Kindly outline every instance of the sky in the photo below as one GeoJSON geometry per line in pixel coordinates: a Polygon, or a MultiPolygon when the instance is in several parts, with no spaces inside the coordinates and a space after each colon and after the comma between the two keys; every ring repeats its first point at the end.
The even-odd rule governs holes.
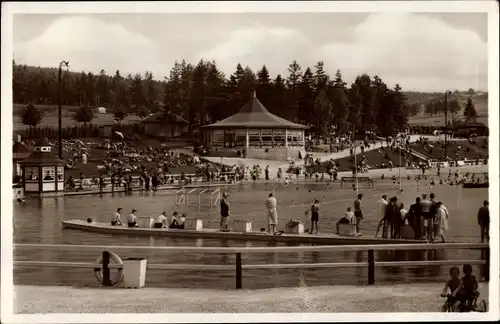
{"type": "Polygon", "coordinates": [[[122,75],[152,71],[155,78],[161,80],[168,75],[173,63],[182,59],[195,64],[201,59],[214,61],[227,76],[234,72],[238,62],[256,72],[265,64],[274,78],[278,73],[286,78],[288,65],[295,59],[304,68],[323,60],[327,72],[333,75],[338,68],[349,83],[359,74],[379,75],[390,87],[399,82],[404,90],[425,91],[465,90],[472,88],[487,91],[487,13],[182,13],[162,13],[158,14],[95,14],[79,15],[57,14],[15,14],[13,21],[13,47],[15,61],[22,64],[57,67],[61,60],[71,61],[70,70],[98,73],[102,69],[112,75],[118,68],[122,75]]]}

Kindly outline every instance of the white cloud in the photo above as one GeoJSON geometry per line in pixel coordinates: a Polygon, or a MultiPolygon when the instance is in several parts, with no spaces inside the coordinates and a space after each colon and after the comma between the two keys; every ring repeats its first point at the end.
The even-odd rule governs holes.
{"type": "Polygon", "coordinates": [[[399,14],[373,14],[353,30],[351,42],[340,42],[333,40],[322,46],[313,46],[303,34],[296,30],[268,28],[261,26],[233,31],[227,41],[207,52],[206,56],[215,59],[224,68],[232,72],[238,62],[256,69],[265,63],[272,73],[286,73],[287,65],[296,58],[302,66],[311,66],[321,59],[331,74],[339,68],[348,82],[361,73],[378,74],[391,86],[397,83],[408,89],[434,90],[480,88],[487,89],[487,44],[481,40],[479,36],[472,32],[464,29],[456,29],[435,18],[421,15],[397,13],[399,14]]]}
{"type": "MultiPolygon", "coordinates": [[[[175,60],[185,59],[193,63],[200,58],[214,60],[226,75],[233,73],[237,63],[250,66],[255,72],[265,63],[273,77],[279,72],[286,77],[288,65],[295,59],[303,66],[312,66],[318,61],[324,61],[326,70],[332,74],[339,68],[348,82],[361,73],[377,74],[391,86],[399,82],[404,89],[439,91],[447,89],[487,88],[487,45],[477,34],[465,29],[457,29],[431,16],[398,13],[394,14],[373,14],[354,28],[345,28],[346,37],[342,37],[343,41],[338,41],[338,29],[343,27],[334,21],[323,26],[322,34],[331,34],[330,38],[321,44],[315,43],[300,25],[288,28],[266,25],[250,25],[228,30],[226,40],[212,46],[196,41],[203,32],[203,26],[198,26],[193,22],[193,28],[176,30],[159,30],[150,38],[125,28],[126,20],[121,24],[112,24],[101,20],[83,16],[67,17],[56,21],[37,38],[25,43],[15,45],[14,57],[22,63],[46,66],[56,66],[63,59],[72,61],[71,69],[99,72],[102,68],[112,74],[117,68],[124,73],[142,73],[146,70],[151,70],[158,80],[167,75],[175,60]],[[170,33],[176,33],[176,37],[169,37],[170,33]]],[[[205,36],[208,41],[211,37],[208,32],[205,36]]]]}
{"type": "Polygon", "coordinates": [[[237,64],[240,63],[244,66],[249,66],[255,71],[261,68],[264,64],[275,73],[284,73],[288,65],[292,60],[307,57],[304,51],[312,47],[306,36],[295,30],[284,28],[270,28],[260,25],[254,25],[235,30],[229,34],[228,40],[220,44],[209,50],[200,52],[200,56],[209,60],[215,60],[220,68],[228,74],[233,73],[237,64]]]}
{"type": "Polygon", "coordinates": [[[147,70],[169,69],[159,63],[162,53],[161,48],[148,38],[140,34],[127,30],[119,24],[110,24],[98,19],[88,17],[79,16],[75,17],[66,17],[56,21],[37,38],[14,46],[14,58],[22,63],[44,66],[57,66],[62,59],[71,61],[71,70],[78,71],[83,70],[97,72],[104,68],[109,74],[118,69],[124,73],[142,73],[147,70]]]}

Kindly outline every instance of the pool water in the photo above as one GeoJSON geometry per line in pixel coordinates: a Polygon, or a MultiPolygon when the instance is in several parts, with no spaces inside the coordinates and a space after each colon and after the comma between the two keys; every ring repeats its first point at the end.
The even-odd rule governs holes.
{"type": "MultiPolygon", "coordinates": [[[[197,207],[199,190],[189,196],[189,205],[177,207],[175,191],[135,192],[127,196],[123,193],[61,197],[57,198],[30,199],[24,204],[14,204],[14,243],[25,243],[108,245],[140,245],[179,246],[179,252],[138,252],[133,250],[120,252],[121,257],[147,257],[149,263],[171,263],[186,264],[186,270],[148,270],[147,285],[161,287],[186,287],[233,288],[235,284],[234,271],[202,271],[189,269],[189,264],[234,264],[236,256],[205,254],[183,253],[182,246],[283,246],[287,244],[213,239],[188,239],[101,234],[74,230],[63,230],[60,222],[64,220],[92,218],[99,221],[108,221],[119,206],[124,209],[124,216],[134,208],[138,210],[138,216],[156,216],[165,211],[170,215],[174,210],[187,213],[189,218],[193,217],[203,219],[204,227],[219,228],[219,206],[210,207],[210,188],[201,197],[202,207],[197,207]]],[[[309,216],[305,214],[314,198],[320,200],[320,233],[333,233],[337,222],[348,206],[352,206],[357,193],[351,189],[341,189],[338,184],[326,184],[308,183],[284,185],[272,183],[251,183],[223,186],[219,189],[229,192],[231,220],[252,220],[254,229],[266,227],[267,217],[265,209],[265,200],[273,189],[278,202],[279,229],[283,229],[285,220],[289,218],[302,220],[308,225],[309,216]]],[[[488,189],[464,189],[455,186],[439,185],[430,188],[421,183],[405,183],[400,198],[407,209],[422,192],[432,193],[447,206],[450,213],[448,241],[479,242],[479,231],[476,219],[477,211],[483,200],[488,199],[488,189]]],[[[243,288],[263,288],[295,286],[302,280],[308,285],[339,284],[367,284],[367,268],[319,268],[305,270],[291,269],[243,270],[243,288]]],[[[98,285],[91,269],[68,269],[41,267],[15,267],[14,280],[16,284],[57,285],[98,285]]],[[[358,262],[367,260],[367,252],[296,252],[292,253],[268,253],[243,255],[243,264],[342,262],[358,262]]],[[[376,267],[376,282],[406,282],[444,280],[447,276],[449,266],[416,266],[412,267],[376,267]]],[[[361,233],[370,236],[374,235],[378,221],[376,213],[376,202],[382,194],[395,195],[399,186],[391,181],[376,181],[374,189],[360,188],[359,192],[364,194],[363,203],[364,219],[361,225],[361,233]]],[[[376,260],[385,261],[458,259],[480,259],[480,251],[454,250],[438,251],[385,251],[376,253],[376,260]]],[[[92,262],[99,256],[97,251],[66,252],[48,251],[41,248],[29,249],[20,249],[14,252],[15,260],[92,262]]]]}

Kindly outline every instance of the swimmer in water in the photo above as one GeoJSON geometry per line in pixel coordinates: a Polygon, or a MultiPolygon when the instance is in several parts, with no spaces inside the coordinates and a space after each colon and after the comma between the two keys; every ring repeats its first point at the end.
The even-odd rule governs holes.
{"type": "Polygon", "coordinates": [[[21,193],[22,192],[18,191],[16,193],[16,199],[18,203],[23,203],[27,202],[21,197],[21,193]]]}

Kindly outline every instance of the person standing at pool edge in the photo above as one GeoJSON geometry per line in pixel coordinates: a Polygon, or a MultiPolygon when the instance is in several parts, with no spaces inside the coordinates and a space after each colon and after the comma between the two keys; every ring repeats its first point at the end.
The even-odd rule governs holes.
{"type": "Polygon", "coordinates": [[[485,239],[489,241],[489,228],[490,222],[489,207],[489,203],[486,199],[483,203],[483,206],[479,208],[478,215],[477,214],[478,219],[478,223],[480,227],[481,231],[481,243],[484,243],[485,239]]]}
{"type": "Polygon", "coordinates": [[[363,218],[363,216],[361,208],[361,202],[363,195],[364,194],[359,194],[358,193],[357,198],[354,202],[354,214],[356,218],[356,231],[359,235],[360,231],[360,223],[363,218]]]}
{"type": "Polygon", "coordinates": [[[221,216],[220,227],[220,231],[228,231],[228,227],[229,207],[228,195],[225,191],[222,195],[222,199],[220,201],[220,210],[221,216]]]}
{"type": "Polygon", "coordinates": [[[277,201],[275,197],[274,198],[273,193],[270,193],[268,198],[266,200],[266,206],[268,214],[268,232],[270,233],[274,233],[276,232],[277,220],[277,201]]]}
{"type": "Polygon", "coordinates": [[[311,207],[311,228],[309,234],[312,234],[313,232],[314,227],[316,227],[316,234],[318,234],[318,230],[319,212],[319,202],[316,198],[314,202],[314,203],[311,207]]]}

